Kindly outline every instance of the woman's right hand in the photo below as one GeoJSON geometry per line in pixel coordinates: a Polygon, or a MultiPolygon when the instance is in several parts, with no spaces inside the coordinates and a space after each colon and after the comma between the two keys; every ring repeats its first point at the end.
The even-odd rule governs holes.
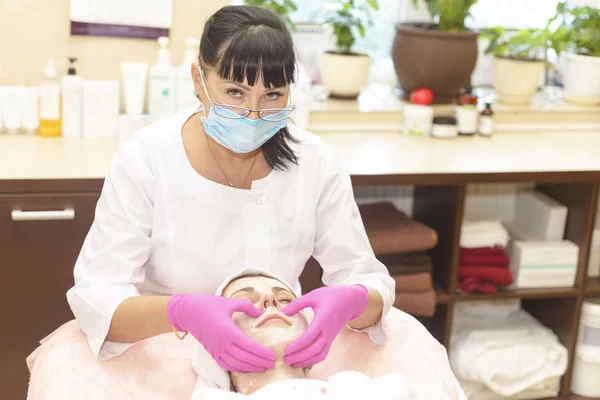
{"type": "Polygon", "coordinates": [[[173,295],[169,300],[167,308],[167,315],[172,326],[180,332],[189,332],[199,341],[221,367],[231,372],[261,372],[274,367],[275,353],[270,349],[261,345],[243,333],[234,323],[231,315],[236,312],[242,312],[257,319],[263,312],[255,307],[249,299],[231,299],[214,295],[200,294],[173,295]]]}

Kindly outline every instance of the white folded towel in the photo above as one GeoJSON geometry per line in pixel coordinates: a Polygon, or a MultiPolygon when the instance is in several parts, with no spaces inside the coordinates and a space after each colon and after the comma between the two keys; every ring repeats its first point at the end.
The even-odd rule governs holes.
{"type": "Polygon", "coordinates": [[[470,220],[466,220],[462,223],[460,239],[460,246],[467,248],[490,247],[497,246],[506,247],[509,240],[509,234],[501,222],[497,220],[478,220],[474,221],[470,220]]]}
{"type": "Polygon", "coordinates": [[[512,396],[529,389],[550,378],[562,376],[566,370],[568,354],[566,349],[551,330],[545,327],[529,314],[520,309],[505,316],[508,307],[513,307],[504,303],[502,311],[490,316],[484,315],[476,306],[462,305],[455,310],[450,347],[450,362],[454,372],[460,380],[484,384],[493,393],[504,396],[512,396]]]}
{"type": "Polygon", "coordinates": [[[558,397],[561,379],[558,377],[553,377],[545,380],[539,384],[532,387],[526,390],[511,396],[503,396],[492,392],[486,388],[484,384],[465,381],[460,381],[461,386],[469,400],[529,400],[558,397]]]}

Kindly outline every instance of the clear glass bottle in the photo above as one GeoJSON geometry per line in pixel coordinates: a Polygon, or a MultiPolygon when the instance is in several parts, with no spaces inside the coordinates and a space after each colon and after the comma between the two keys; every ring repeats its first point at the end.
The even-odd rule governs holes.
{"type": "Polygon", "coordinates": [[[44,71],[44,81],[40,87],[40,119],[39,130],[40,136],[49,137],[54,137],[61,136],[62,115],[62,111],[60,87],[60,83],[57,78],[56,68],[53,60],[48,60],[47,64],[44,71]]]}

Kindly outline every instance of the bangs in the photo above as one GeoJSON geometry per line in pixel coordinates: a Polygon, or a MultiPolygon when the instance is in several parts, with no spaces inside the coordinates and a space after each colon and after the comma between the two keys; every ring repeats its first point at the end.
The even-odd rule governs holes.
{"type": "Polygon", "coordinates": [[[226,47],[218,67],[218,74],[221,78],[241,83],[247,80],[248,85],[254,86],[260,76],[264,85],[267,89],[282,87],[295,83],[295,76],[296,60],[293,43],[288,35],[266,26],[262,25],[238,32],[226,47]]]}

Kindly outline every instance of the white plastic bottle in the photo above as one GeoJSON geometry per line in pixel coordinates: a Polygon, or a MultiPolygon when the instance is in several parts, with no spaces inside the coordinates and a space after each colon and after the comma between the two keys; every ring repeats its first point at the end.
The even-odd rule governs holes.
{"type": "Polygon", "coordinates": [[[169,41],[169,37],[159,37],[158,41],[160,48],[157,59],[157,63],[150,69],[149,86],[149,113],[153,122],[168,116],[174,113],[176,100],[175,93],[175,69],[171,64],[169,58],[169,53],[167,48],[169,41]]]}
{"type": "Polygon", "coordinates": [[[198,105],[198,101],[195,96],[195,91],[193,79],[191,75],[191,64],[197,61],[197,57],[199,44],[199,40],[192,38],[185,38],[186,49],[182,63],[177,69],[176,96],[177,96],[176,105],[176,110],[180,111],[189,107],[193,107],[198,105]]]}
{"type": "Polygon", "coordinates": [[[62,135],[65,137],[78,137],[82,136],[82,128],[83,96],[82,92],[83,88],[83,78],[77,75],[75,66],[76,58],[69,58],[70,65],[67,75],[61,78],[62,106],[62,135]]]}

